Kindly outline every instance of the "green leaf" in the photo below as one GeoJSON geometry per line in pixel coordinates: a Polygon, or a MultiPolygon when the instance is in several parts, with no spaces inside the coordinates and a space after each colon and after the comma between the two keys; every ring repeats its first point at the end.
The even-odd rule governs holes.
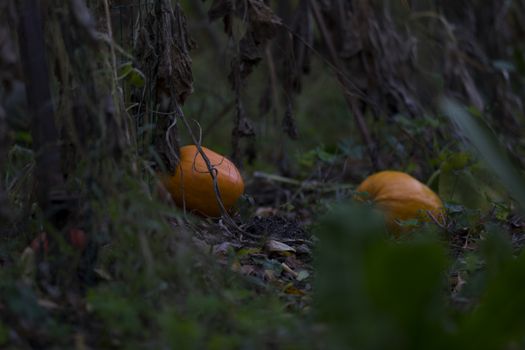
{"type": "Polygon", "coordinates": [[[321,160],[325,162],[329,163],[333,162],[336,158],[337,156],[328,152],[324,150],[319,148],[318,150],[317,148],[317,157],[321,160]]]}
{"type": "Polygon", "coordinates": [[[125,80],[131,85],[138,88],[143,87],[145,83],[145,75],[138,69],[133,66],[132,62],[127,62],[119,67],[118,76],[118,80],[125,80]]]}
{"type": "Polygon", "coordinates": [[[472,209],[477,208],[483,210],[488,210],[490,207],[490,203],[482,193],[480,189],[481,183],[473,176],[471,172],[467,170],[457,171],[447,171],[443,168],[439,177],[439,194],[442,199],[448,202],[458,203],[472,209]]]}
{"type": "Polygon", "coordinates": [[[485,256],[487,260],[488,277],[485,289],[479,305],[470,314],[466,316],[461,327],[461,332],[464,344],[463,348],[482,349],[501,349],[522,348],[524,336],[525,322],[525,301],[523,297],[525,293],[525,257],[523,253],[516,259],[512,258],[510,241],[504,239],[500,232],[494,232],[489,237],[484,245],[485,256]]]}
{"type": "Polygon", "coordinates": [[[118,72],[118,79],[123,79],[127,77],[133,69],[133,65],[132,62],[126,62],[119,67],[118,72]]]}
{"type": "Polygon", "coordinates": [[[15,133],[15,142],[19,143],[32,144],[32,137],[30,133],[25,131],[19,131],[15,133]]]}
{"type": "Polygon", "coordinates": [[[101,289],[99,290],[93,289],[88,292],[87,300],[94,313],[100,317],[106,326],[123,335],[130,335],[141,331],[140,309],[142,305],[139,301],[124,297],[122,294],[118,294],[114,291],[109,289],[101,289]]]}
{"type": "Polygon", "coordinates": [[[384,234],[382,219],[366,206],[355,204],[336,208],[322,221],[316,233],[320,239],[315,255],[316,274],[314,291],[315,315],[327,328],[328,348],[355,349],[450,349],[451,341],[445,326],[446,315],[443,278],[447,263],[445,252],[441,245],[426,234],[410,241],[389,241],[384,234]]]}
{"type": "Polygon", "coordinates": [[[128,77],[128,79],[131,85],[138,88],[143,87],[145,84],[145,80],[146,80],[145,76],[141,71],[137,69],[133,69],[130,73],[128,77]]]}
{"type": "Polygon", "coordinates": [[[499,178],[509,193],[520,205],[523,211],[525,208],[525,181],[519,170],[513,165],[508,156],[506,151],[501,145],[496,137],[493,133],[481,119],[477,119],[473,117],[455,101],[446,98],[441,101],[441,107],[445,113],[458,127],[468,138],[479,154],[489,167],[499,178]]]}

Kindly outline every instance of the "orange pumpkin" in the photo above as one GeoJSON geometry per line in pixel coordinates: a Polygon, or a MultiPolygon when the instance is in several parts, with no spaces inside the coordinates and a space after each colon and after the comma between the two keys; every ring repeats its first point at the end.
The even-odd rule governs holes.
{"type": "Polygon", "coordinates": [[[430,221],[429,211],[435,218],[441,218],[444,212],[442,200],[428,187],[411,176],[405,173],[397,171],[381,171],[366,178],[357,189],[357,192],[363,193],[367,192],[369,197],[385,214],[387,222],[391,228],[399,229],[398,221],[417,219],[421,221],[430,221]]]}
{"type": "MultiPolygon", "coordinates": [[[[185,204],[187,210],[206,216],[213,217],[218,217],[222,214],[216,198],[212,178],[205,162],[195,145],[189,145],[180,148],[180,161],[173,175],[161,177],[162,182],[171,195],[177,205],[181,207],[185,204]]],[[[223,156],[212,151],[204,147],[201,147],[204,152],[210,161],[211,165],[217,170],[216,174],[218,186],[222,201],[226,210],[230,210],[238,199],[244,192],[244,185],[243,180],[236,166],[229,160],[223,156]]]]}

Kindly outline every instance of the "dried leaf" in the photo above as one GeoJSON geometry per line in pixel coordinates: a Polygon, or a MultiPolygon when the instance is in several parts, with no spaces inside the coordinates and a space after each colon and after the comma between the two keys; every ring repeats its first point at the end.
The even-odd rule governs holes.
{"type": "Polygon", "coordinates": [[[284,271],[285,271],[291,275],[295,278],[297,278],[298,274],[297,272],[296,272],[286,264],[284,263],[281,264],[281,265],[284,271]]]}
{"type": "Polygon", "coordinates": [[[134,50],[138,60],[141,71],[147,71],[151,68],[152,60],[157,61],[153,79],[156,89],[157,97],[160,103],[160,98],[163,93],[170,97],[176,98],[179,103],[183,104],[186,99],[193,91],[193,81],[191,63],[189,52],[195,45],[189,37],[186,25],[186,19],[179,5],[173,8],[170,1],[164,0],[159,0],[156,4],[154,11],[150,11],[147,15],[144,26],[140,28],[134,50]]]}
{"type": "Polygon", "coordinates": [[[257,208],[254,215],[258,217],[265,217],[265,218],[276,215],[278,213],[278,209],[271,207],[261,207],[257,208]]]}
{"type": "Polygon", "coordinates": [[[235,260],[231,263],[230,268],[231,270],[235,272],[239,272],[241,271],[241,267],[242,267],[239,261],[237,260],[235,260]]]}
{"type": "Polygon", "coordinates": [[[276,253],[291,252],[295,253],[296,251],[294,248],[284,243],[274,240],[270,240],[266,243],[265,248],[266,250],[272,253],[276,253]]]}
{"type": "Polygon", "coordinates": [[[38,302],[38,305],[46,309],[51,310],[55,310],[60,308],[60,306],[54,302],[50,300],[46,299],[40,299],[36,302],[38,302]]]}
{"type": "Polygon", "coordinates": [[[265,280],[270,281],[268,282],[272,282],[276,280],[277,280],[276,274],[275,271],[265,269],[263,275],[265,280]]]}
{"type": "Polygon", "coordinates": [[[297,253],[302,254],[306,254],[311,255],[311,249],[305,244],[300,244],[300,245],[296,247],[296,249],[297,253]]]}
{"type": "Polygon", "coordinates": [[[102,279],[108,281],[112,281],[113,279],[111,276],[105,269],[101,268],[94,268],[93,270],[96,274],[98,276],[102,279]]]}
{"type": "Polygon", "coordinates": [[[227,255],[231,252],[236,250],[236,249],[240,247],[238,244],[234,244],[230,242],[224,242],[220,244],[218,244],[213,246],[213,254],[216,255],[227,255]]]}
{"type": "Polygon", "coordinates": [[[291,282],[290,284],[286,285],[284,289],[283,287],[283,292],[290,295],[301,296],[303,296],[307,294],[303,291],[294,286],[291,282]]]}
{"type": "Polygon", "coordinates": [[[298,281],[302,281],[306,279],[310,276],[309,272],[305,270],[301,270],[296,277],[296,278],[298,281]]]}
{"type": "Polygon", "coordinates": [[[252,275],[256,270],[255,266],[253,265],[242,265],[239,272],[244,275],[252,275]]]}

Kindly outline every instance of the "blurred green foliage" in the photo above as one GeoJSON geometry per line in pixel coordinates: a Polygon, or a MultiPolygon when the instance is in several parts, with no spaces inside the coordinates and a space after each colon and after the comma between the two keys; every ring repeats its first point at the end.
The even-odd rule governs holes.
{"type": "Polygon", "coordinates": [[[462,133],[467,137],[477,154],[488,166],[491,171],[498,177],[502,184],[512,196],[520,205],[522,210],[525,210],[525,180],[521,171],[511,160],[507,151],[501,144],[494,133],[482,119],[468,112],[462,105],[455,101],[450,99],[443,99],[441,104],[443,110],[447,115],[457,126],[462,133]]]}
{"type": "Polygon", "coordinates": [[[325,336],[329,348],[340,349],[501,349],[522,348],[525,340],[524,314],[525,302],[523,296],[525,285],[525,253],[513,258],[510,244],[504,237],[501,227],[488,233],[480,257],[487,266],[483,274],[483,283],[475,283],[479,276],[474,275],[466,280],[468,286],[473,280],[479,300],[464,310],[457,309],[451,302],[448,289],[448,276],[450,269],[450,260],[442,242],[429,232],[403,241],[385,240],[382,226],[372,219],[373,212],[359,204],[351,204],[340,208],[324,218],[318,229],[318,234],[321,239],[317,252],[317,273],[315,302],[317,319],[328,325],[325,336]]]}

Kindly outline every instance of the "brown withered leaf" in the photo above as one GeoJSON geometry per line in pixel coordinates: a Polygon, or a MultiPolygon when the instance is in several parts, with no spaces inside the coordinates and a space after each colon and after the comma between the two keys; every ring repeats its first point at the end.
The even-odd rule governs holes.
{"type": "MultiPolygon", "coordinates": [[[[237,3],[243,4],[247,4],[248,8],[248,16],[250,24],[250,30],[253,34],[255,42],[258,45],[264,44],[267,40],[274,37],[278,28],[282,23],[279,17],[276,16],[270,7],[261,0],[249,0],[247,1],[241,0],[237,3]]],[[[239,9],[240,10],[239,15],[244,14],[244,6],[240,6],[239,9]]]]}
{"type": "Polygon", "coordinates": [[[254,66],[262,59],[264,45],[277,34],[277,29],[282,25],[281,21],[265,3],[261,0],[249,0],[245,2],[241,1],[238,3],[243,5],[238,8],[238,15],[243,17],[246,12],[248,15],[248,29],[245,35],[241,40],[239,44],[240,52],[241,75],[243,79],[250,74],[254,66]]]}
{"type": "Polygon", "coordinates": [[[154,62],[154,75],[153,80],[155,84],[157,99],[161,100],[161,95],[165,94],[170,98],[175,97],[178,103],[183,104],[188,96],[193,92],[192,62],[188,52],[194,47],[194,43],[190,38],[187,30],[186,19],[179,4],[173,8],[169,0],[159,0],[156,4],[154,11],[148,12],[145,24],[138,32],[134,50],[139,62],[139,68],[143,71],[147,71],[154,62]]]}
{"type": "Polygon", "coordinates": [[[208,13],[208,18],[213,21],[223,17],[226,34],[232,38],[232,22],[235,17],[246,26],[246,30],[242,38],[238,42],[238,52],[231,62],[231,70],[228,77],[236,98],[236,112],[232,134],[232,159],[237,166],[241,166],[241,146],[240,139],[254,136],[255,132],[251,122],[245,115],[241,93],[245,79],[253,70],[261,60],[263,55],[265,46],[269,40],[273,38],[282,24],[281,20],[263,0],[214,0],[208,13]]]}
{"type": "MultiPolygon", "coordinates": [[[[163,118],[159,118],[155,126],[154,134],[155,146],[161,164],[155,165],[170,171],[174,170],[178,159],[177,155],[180,143],[173,111],[179,109],[193,91],[192,61],[189,54],[194,45],[187,30],[186,19],[179,3],[172,5],[170,0],[158,0],[145,16],[144,23],[137,28],[133,50],[139,70],[143,72],[148,72],[146,79],[146,90],[152,92],[153,99],[147,103],[154,109],[163,114],[163,118]]],[[[133,94],[133,101],[142,106],[143,100],[143,91],[141,90],[133,94]]]]}

